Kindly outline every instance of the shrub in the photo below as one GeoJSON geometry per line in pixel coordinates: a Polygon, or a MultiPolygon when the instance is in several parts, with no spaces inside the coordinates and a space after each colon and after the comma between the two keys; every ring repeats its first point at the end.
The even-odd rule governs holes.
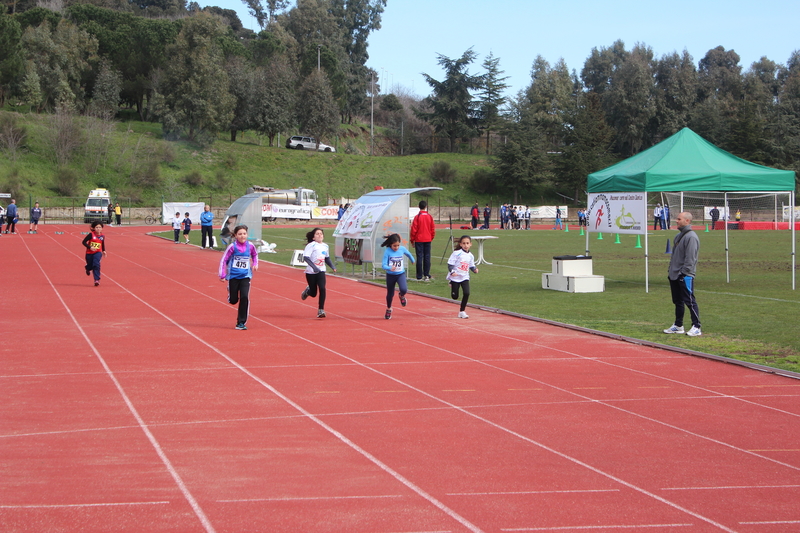
{"type": "Polygon", "coordinates": [[[0,148],[8,157],[12,161],[16,161],[21,150],[24,146],[25,140],[27,136],[27,132],[25,126],[18,126],[16,116],[10,113],[2,113],[0,116],[0,148]]]}
{"type": "Polygon", "coordinates": [[[137,186],[145,188],[153,188],[158,187],[163,183],[160,174],[160,168],[157,161],[148,161],[135,167],[132,172],[131,177],[131,183],[137,186]]]}
{"type": "Polygon", "coordinates": [[[78,174],[73,170],[66,168],[59,168],[55,174],[53,184],[51,189],[59,195],[68,197],[77,195],[78,189],[78,174]]]}
{"type": "Polygon", "coordinates": [[[185,183],[190,186],[201,186],[204,182],[201,172],[195,170],[187,174],[182,178],[185,183]]]}
{"type": "Polygon", "coordinates": [[[173,162],[176,158],[176,151],[172,144],[168,143],[161,143],[159,146],[159,159],[164,163],[169,164],[173,162]]]}
{"type": "Polygon", "coordinates": [[[487,169],[476,169],[469,181],[469,187],[474,191],[480,194],[490,194],[496,192],[496,185],[495,176],[487,169]]]}
{"type": "Polygon", "coordinates": [[[435,181],[442,184],[448,184],[454,181],[457,173],[456,169],[452,169],[449,163],[445,161],[435,161],[429,171],[430,178],[435,181]]]}
{"type": "Polygon", "coordinates": [[[236,155],[232,153],[226,153],[224,157],[223,163],[227,169],[236,169],[238,162],[236,155]]]}
{"type": "MultiPolygon", "coordinates": [[[[414,183],[416,187],[435,187],[435,183],[431,179],[430,177],[417,177],[414,183]]],[[[416,195],[425,196],[429,196],[435,191],[420,191],[415,193],[416,195]]]]}
{"type": "Polygon", "coordinates": [[[220,191],[228,189],[230,185],[230,180],[226,174],[221,170],[217,170],[215,174],[213,182],[211,184],[211,188],[214,190],[220,191]]]}

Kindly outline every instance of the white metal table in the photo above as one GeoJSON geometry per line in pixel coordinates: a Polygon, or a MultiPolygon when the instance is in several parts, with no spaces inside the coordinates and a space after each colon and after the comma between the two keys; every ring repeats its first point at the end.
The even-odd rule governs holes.
{"type": "Polygon", "coordinates": [[[484,258],[484,241],[490,239],[497,239],[500,237],[494,236],[473,236],[471,239],[478,242],[478,258],[475,264],[477,266],[483,263],[489,264],[493,264],[489,262],[484,258]]]}

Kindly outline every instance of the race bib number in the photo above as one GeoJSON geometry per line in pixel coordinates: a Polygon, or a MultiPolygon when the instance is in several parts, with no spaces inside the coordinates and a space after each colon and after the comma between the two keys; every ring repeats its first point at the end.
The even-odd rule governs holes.
{"type": "Polygon", "coordinates": [[[93,241],[94,242],[90,242],[90,248],[92,251],[96,251],[100,250],[101,246],[101,244],[102,243],[93,241]]]}
{"type": "Polygon", "coordinates": [[[249,270],[250,266],[250,260],[251,260],[250,256],[235,256],[233,261],[233,265],[232,265],[234,269],[249,270]]]}
{"type": "Polygon", "coordinates": [[[403,261],[402,257],[393,258],[395,257],[389,259],[389,263],[392,271],[397,271],[402,269],[403,265],[403,261]]]}

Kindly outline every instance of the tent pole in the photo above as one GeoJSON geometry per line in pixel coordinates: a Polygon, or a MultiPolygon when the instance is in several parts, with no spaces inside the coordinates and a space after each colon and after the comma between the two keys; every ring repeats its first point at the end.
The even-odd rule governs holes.
{"type": "Polygon", "coordinates": [[[795,210],[796,212],[795,203],[795,195],[794,191],[790,191],[790,219],[792,242],[792,250],[791,257],[792,263],[791,267],[792,273],[792,290],[796,290],[796,225],[795,223],[796,219],[795,210]]]}
{"type": "MultiPolygon", "coordinates": [[[[726,265],[726,271],[727,283],[730,283],[729,257],[729,240],[728,227],[729,217],[726,217],[725,228],[725,243],[726,265]]],[[[729,214],[728,203],[728,194],[726,191],[724,194],[725,209],[726,215],[729,214]]]]}
{"type": "Polygon", "coordinates": [[[649,247],[648,232],[645,226],[645,265],[646,287],[646,293],[649,293],[649,247]]]}

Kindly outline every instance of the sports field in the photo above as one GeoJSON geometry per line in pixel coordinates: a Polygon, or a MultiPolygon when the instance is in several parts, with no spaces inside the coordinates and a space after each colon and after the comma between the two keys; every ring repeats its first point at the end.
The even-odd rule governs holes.
{"type": "Polygon", "coordinates": [[[109,252],[99,288],[84,275],[80,231],[70,226],[34,235],[2,236],[5,278],[1,298],[15,308],[3,316],[0,429],[0,532],[128,531],[400,532],[522,531],[785,532],[800,529],[800,380],[472,308],[469,320],[458,320],[456,303],[412,294],[389,322],[383,318],[383,287],[330,276],[327,319],[316,319],[315,302],[298,298],[305,284],[301,271],[264,261],[254,277],[249,331],[234,331],[235,311],[225,300],[225,286],[215,276],[220,254],[146,235],[147,227],[106,228],[109,252]]]}

